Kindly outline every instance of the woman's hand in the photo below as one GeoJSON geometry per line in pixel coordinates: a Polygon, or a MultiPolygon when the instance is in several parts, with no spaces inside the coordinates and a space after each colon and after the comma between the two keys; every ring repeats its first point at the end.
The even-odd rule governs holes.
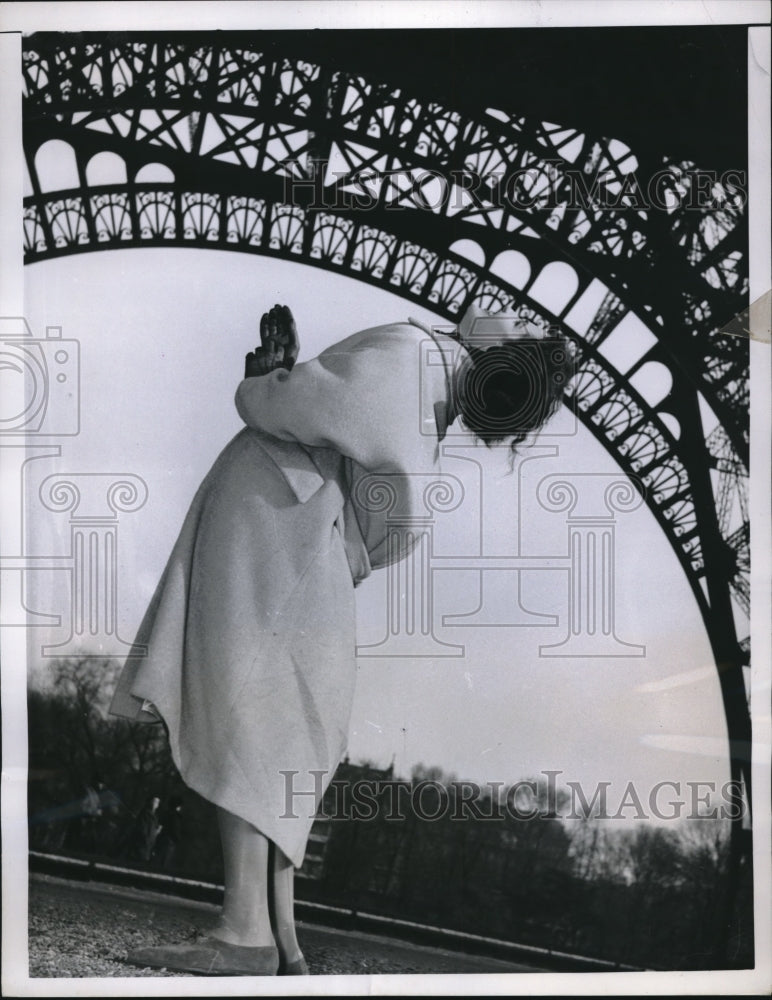
{"type": "Polygon", "coordinates": [[[300,346],[295,322],[289,307],[277,304],[267,313],[263,314],[260,324],[261,345],[247,355],[245,361],[245,378],[264,375],[280,367],[291,370],[297,358],[300,346]]]}

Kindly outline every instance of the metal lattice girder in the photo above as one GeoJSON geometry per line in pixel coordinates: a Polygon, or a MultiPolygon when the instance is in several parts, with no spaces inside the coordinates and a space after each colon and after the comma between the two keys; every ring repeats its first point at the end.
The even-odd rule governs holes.
{"type": "Polygon", "coordinates": [[[331,67],[266,52],[246,41],[144,35],[119,38],[85,35],[70,42],[60,37],[28,39],[25,51],[25,146],[33,194],[24,204],[27,261],[109,247],[161,245],[206,246],[277,255],[329,268],[386,287],[452,320],[473,300],[492,309],[514,309],[560,326],[581,348],[573,395],[579,416],[639,484],[685,569],[710,631],[735,634],[720,595],[743,590],[744,557],[722,558],[741,537],[725,518],[725,481],[711,494],[709,469],[716,464],[695,414],[698,391],[721,421],[723,465],[741,469],[747,457],[747,342],[716,333],[748,300],[741,193],[729,185],[714,209],[641,210],[626,186],[632,170],[648,179],[661,169],[672,191],[691,182],[685,165],[633,154],[620,143],[489,110],[477,119],[331,67]],[[652,342],[624,373],[605,357],[606,343],[621,320],[636,315],[648,326],[652,342]],[[50,139],[65,140],[76,153],[71,186],[49,191],[39,174],[37,154],[50,139]],[[635,387],[635,375],[649,364],[663,365],[673,377],[671,391],[652,403],[635,387]],[[545,303],[537,279],[554,266],[567,268],[575,284],[560,305],[545,303]],[[124,174],[117,185],[89,175],[98,153],[120,155],[124,174]],[[602,293],[590,320],[577,329],[571,311],[601,281],[602,293]],[[570,201],[577,165],[593,197],[580,207],[570,201]],[[142,172],[151,163],[169,169],[169,184],[143,183],[142,172]],[[527,262],[527,274],[519,280],[501,264],[514,253],[527,262]]]}
{"type": "Polygon", "coordinates": [[[392,205],[452,217],[456,230],[466,222],[476,227],[475,236],[491,259],[521,229],[544,240],[575,266],[603,279],[630,307],[664,327],[659,337],[689,377],[695,376],[744,461],[747,456],[746,398],[737,390],[747,383],[747,344],[716,334],[746,303],[744,194],[736,185],[716,183],[715,206],[697,211],[690,195],[690,165],[669,163],[663,158],[643,163],[617,140],[591,139],[577,131],[490,111],[480,121],[346,73],[228,43],[173,42],[162,36],[145,40],[87,42],[53,52],[29,48],[24,66],[31,117],[56,103],[63,123],[101,132],[124,143],[156,145],[162,152],[227,163],[252,172],[301,177],[314,161],[335,168],[336,180],[328,185],[324,204],[334,208],[343,192],[392,205]],[[659,192],[672,198],[666,215],[642,208],[638,188],[647,190],[657,170],[659,192]],[[439,204],[426,199],[426,183],[439,174],[448,182],[449,197],[439,204]],[[668,282],[651,280],[667,266],[668,282]],[[584,194],[585,207],[575,204],[578,194],[584,194]]]}

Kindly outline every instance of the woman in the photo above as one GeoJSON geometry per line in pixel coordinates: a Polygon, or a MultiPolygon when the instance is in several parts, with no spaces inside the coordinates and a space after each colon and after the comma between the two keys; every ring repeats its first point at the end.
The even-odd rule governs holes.
{"type": "Polygon", "coordinates": [[[278,305],[261,319],[261,346],[247,356],[246,376],[237,389],[236,406],[246,426],[220,455],[198,491],[136,640],[149,654],[127,661],[110,711],[135,719],[163,719],[176,765],[187,785],[217,806],[224,860],[225,896],[221,921],[206,937],[189,944],[141,950],[128,958],[131,963],[211,974],[301,974],[307,971],[294,931],[293,872],[302,862],[315,810],[345,748],[355,677],[354,587],[374,569],[407,554],[387,545],[387,525],[379,511],[368,509],[366,486],[385,476],[403,510],[413,508],[416,473],[439,475],[440,442],[457,415],[487,443],[510,438],[516,444],[539,426],[559,405],[566,374],[567,345],[534,337],[512,317],[492,319],[474,306],[463,319],[456,338],[435,333],[412,321],[362,331],[332,346],[313,360],[294,366],[299,344],[292,314],[278,305]],[[296,791],[305,775],[313,793],[305,810],[287,802],[288,774],[296,791]]]}

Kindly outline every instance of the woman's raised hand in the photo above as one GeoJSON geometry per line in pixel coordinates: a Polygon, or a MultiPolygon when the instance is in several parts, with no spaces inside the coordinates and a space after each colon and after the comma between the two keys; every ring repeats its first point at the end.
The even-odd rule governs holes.
{"type": "Polygon", "coordinates": [[[260,326],[261,345],[245,356],[245,378],[267,374],[280,367],[290,370],[296,361],[300,346],[295,322],[289,307],[277,304],[268,312],[262,315],[260,326]]]}

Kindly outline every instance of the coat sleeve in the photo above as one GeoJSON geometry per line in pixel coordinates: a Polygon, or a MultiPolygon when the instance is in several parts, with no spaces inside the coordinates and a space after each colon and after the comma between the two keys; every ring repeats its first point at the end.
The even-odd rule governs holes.
{"type": "Polygon", "coordinates": [[[236,392],[236,408],[246,425],[280,439],[310,446],[334,449],[365,468],[397,472],[420,467],[427,443],[420,416],[420,337],[412,328],[400,326],[380,328],[357,335],[326,350],[313,360],[295,365],[290,373],[282,368],[267,375],[242,380],[236,392]]]}

